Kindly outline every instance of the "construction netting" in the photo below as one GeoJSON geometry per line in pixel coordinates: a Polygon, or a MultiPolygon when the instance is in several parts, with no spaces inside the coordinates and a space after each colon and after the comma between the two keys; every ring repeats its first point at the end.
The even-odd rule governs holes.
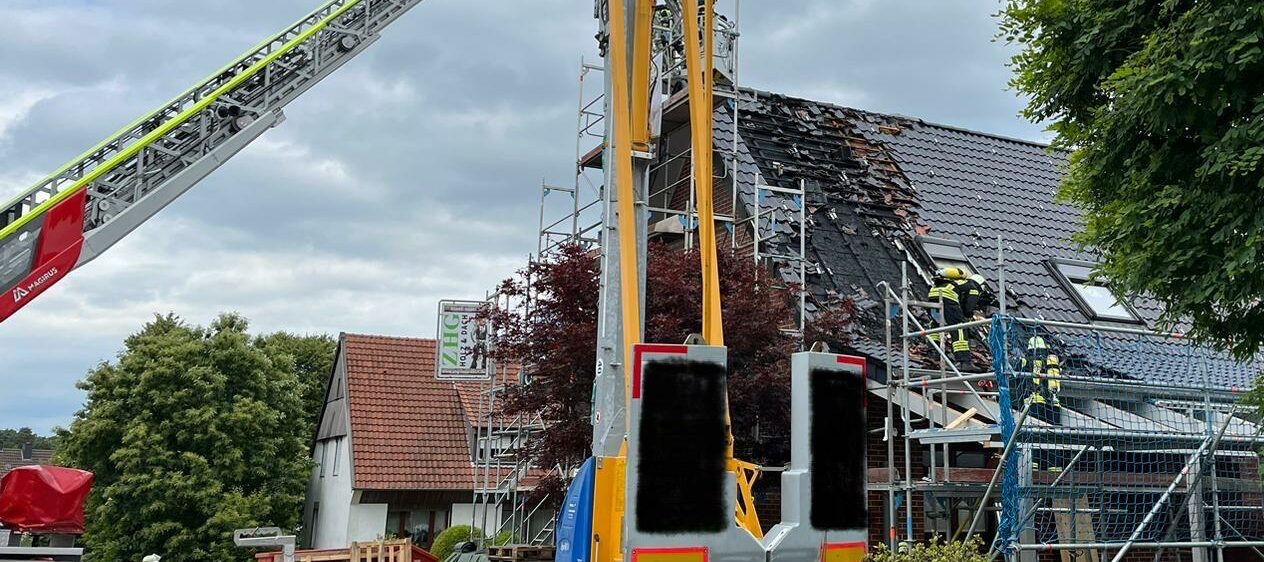
{"type": "Polygon", "coordinates": [[[991,323],[988,338],[993,358],[998,403],[1004,407],[999,419],[1004,442],[1013,441],[1000,483],[1001,511],[995,547],[1006,552],[1041,545],[1264,541],[1264,505],[1257,450],[1262,426],[1256,412],[1241,399],[1255,374],[1254,368],[1172,334],[1160,335],[1127,330],[1113,331],[997,316],[991,323]]]}

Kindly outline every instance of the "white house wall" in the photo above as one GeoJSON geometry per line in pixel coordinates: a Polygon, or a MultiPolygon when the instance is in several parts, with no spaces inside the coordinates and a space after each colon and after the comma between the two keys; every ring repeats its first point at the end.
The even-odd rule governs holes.
{"type": "Polygon", "coordinates": [[[317,464],[313,469],[306,510],[305,519],[312,522],[310,546],[314,548],[340,548],[349,546],[353,538],[350,532],[354,494],[352,487],[351,465],[347,449],[347,441],[345,436],[318,442],[315,449],[315,460],[317,464]],[[312,513],[318,507],[318,513],[312,513]]]}
{"type": "Polygon", "coordinates": [[[348,546],[350,542],[372,541],[383,537],[386,527],[388,504],[352,504],[350,511],[350,520],[347,528],[348,538],[347,544],[340,546],[348,546]]]}
{"type": "MultiPolygon", "coordinates": [[[[327,393],[313,454],[314,467],[311,474],[304,513],[306,545],[315,548],[343,548],[364,534],[361,527],[375,522],[359,522],[352,515],[366,510],[354,509],[353,475],[346,395],[345,359],[340,342],[338,355],[327,386],[327,393]]],[[[376,534],[363,540],[375,539],[385,526],[384,513],[376,534]]]]}
{"type": "Polygon", "coordinates": [[[488,506],[487,515],[485,522],[483,515],[485,506],[467,503],[459,503],[451,505],[451,526],[472,524],[476,527],[481,527],[485,534],[494,533],[500,526],[502,511],[500,505],[488,506]]]}

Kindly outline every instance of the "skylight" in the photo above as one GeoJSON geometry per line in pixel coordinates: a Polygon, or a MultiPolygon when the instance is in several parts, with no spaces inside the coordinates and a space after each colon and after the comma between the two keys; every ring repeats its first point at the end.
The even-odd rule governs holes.
{"type": "Polygon", "coordinates": [[[963,252],[961,243],[950,240],[927,237],[923,236],[919,240],[923,248],[933,260],[937,268],[955,267],[963,270],[969,275],[977,272],[977,270],[963,252]]]}
{"type": "Polygon", "coordinates": [[[1093,263],[1060,260],[1051,260],[1049,264],[1063,286],[1067,289],[1086,316],[1093,320],[1099,320],[1134,323],[1141,323],[1140,319],[1133,309],[1117,297],[1105,281],[1092,278],[1093,263]]]}

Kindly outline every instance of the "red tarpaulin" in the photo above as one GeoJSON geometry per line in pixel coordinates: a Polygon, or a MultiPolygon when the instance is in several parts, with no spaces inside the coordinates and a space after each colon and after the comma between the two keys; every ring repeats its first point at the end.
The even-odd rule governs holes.
{"type": "Polygon", "coordinates": [[[82,534],[84,530],[84,506],[93,481],[92,473],[74,469],[50,466],[27,466],[15,468],[0,480],[0,525],[19,532],[82,534]]]}

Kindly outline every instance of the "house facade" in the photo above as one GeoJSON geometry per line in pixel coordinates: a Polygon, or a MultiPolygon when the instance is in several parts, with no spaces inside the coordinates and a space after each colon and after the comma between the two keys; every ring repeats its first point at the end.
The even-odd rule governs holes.
{"type": "MultiPolygon", "coordinates": [[[[1127,544],[1130,558],[1203,560],[1251,556],[1250,543],[1264,539],[1264,501],[1258,473],[1259,417],[1238,404],[1243,392],[1253,387],[1262,362],[1240,361],[1157,329],[1161,306],[1147,298],[1119,299],[1104,280],[1093,279],[1094,253],[1071,240],[1082,224],[1081,211],[1056,199],[1068,156],[1039,143],[753,90],[718,99],[715,114],[717,227],[723,245],[767,264],[787,285],[804,287],[804,316],[847,300],[855,309],[852,331],[834,342],[835,350],[868,357],[871,400],[868,404],[869,523],[871,543],[961,537],[971,530],[1028,561],[1111,558],[1127,544]],[[981,275],[1006,305],[1006,316],[968,328],[974,362],[967,374],[945,367],[919,327],[932,327],[927,294],[934,270],[951,266],[981,275]],[[1058,386],[1049,387],[1048,356],[1061,358],[1058,386]]],[[[691,236],[688,122],[667,122],[650,180],[650,236],[674,243],[691,236]]],[[[678,113],[684,97],[676,95],[664,110],[665,117],[678,113]]],[[[775,478],[759,483],[765,497],[777,496],[775,478]]]]}
{"type": "MultiPolygon", "coordinates": [[[[436,379],[436,340],[427,339],[345,334],[339,338],[334,368],[330,376],[324,408],[313,446],[313,469],[303,516],[305,544],[313,548],[341,548],[353,542],[404,536],[425,547],[446,527],[465,524],[483,528],[488,535],[504,530],[511,515],[510,495],[486,490],[505,481],[511,469],[480,457],[488,448],[485,427],[480,426],[487,403],[484,397],[492,381],[455,382],[436,379]],[[476,489],[486,492],[476,498],[476,489]]],[[[546,527],[552,512],[536,510],[533,522],[521,524],[524,529],[546,527]]]]}

